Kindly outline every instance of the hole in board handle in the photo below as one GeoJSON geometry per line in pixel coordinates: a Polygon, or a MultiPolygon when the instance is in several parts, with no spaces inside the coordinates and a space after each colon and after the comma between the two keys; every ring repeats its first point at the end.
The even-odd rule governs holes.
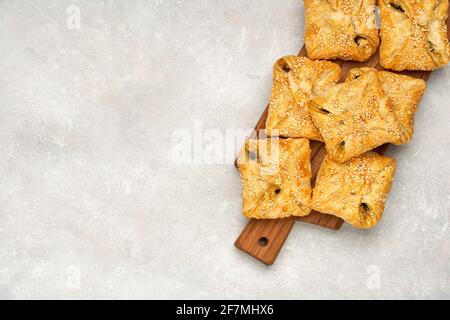
{"type": "Polygon", "coordinates": [[[262,237],[258,240],[258,244],[261,246],[267,246],[269,241],[268,240],[266,237],[262,237]]]}

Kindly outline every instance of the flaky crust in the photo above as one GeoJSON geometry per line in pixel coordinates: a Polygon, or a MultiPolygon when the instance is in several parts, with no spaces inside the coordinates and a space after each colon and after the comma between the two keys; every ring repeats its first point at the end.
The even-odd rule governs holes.
{"type": "Polygon", "coordinates": [[[414,118],[418,103],[420,102],[426,88],[426,83],[424,80],[415,78],[408,76],[385,71],[377,71],[371,68],[357,68],[351,70],[348,75],[346,81],[351,81],[358,77],[362,74],[369,71],[374,71],[378,72],[378,77],[383,91],[391,100],[393,104],[393,109],[399,124],[400,133],[397,139],[390,142],[398,145],[408,143],[412,138],[414,131],[414,118]]]}
{"type": "Polygon", "coordinates": [[[351,158],[362,154],[386,143],[400,140],[400,133],[399,124],[394,113],[392,102],[383,91],[376,70],[368,70],[355,79],[347,82],[338,84],[327,91],[326,95],[312,99],[309,105],[309,109],[314,122],[318,128],[325,142],[327,152],[332,159],[338,162],[345,162],[351,158]]]}
{"type": "Polygon", "coordinates": [[[369,152],[344,163],[338,163],[327,157],[325,159],[319,171],[314,189],[311,203],[313,209],[323,213],[331,214],[341,218],[355,227],[360,228],[371,228],[381,220],[385,205],[385,201],[390,190],[396,167],[396,162],[393,158],[382,156],[374,152],[369,152]]]}
{"type": "Polygon", "coordinates": [[[448,63],[450,54],[450,48],[447,36],[447,28],[446,21],[448,14],[448,0],[380,0],[379,2],[381,21],[381,32],[380,63],[384,68],[391,69],[398,71],[407,70],[433,70],[442,67],[448,63]]]}
{"type": "Polygon", "coordinates": [[[296,138],[304,137],[309,139],[322,141],[321,135],[312,120],[307,107],[308,102],[314,95],[321,94],[331,85],[337,83],[340,77],[340,67],[336,64],[326,61],[312,61],[305,57],[287,56],[280,59],[275,63],[273,73],[273,83],[268,115],[266,123],[266,132],[267,136],[276,136],[296,138]]]}
{"type": "Polygon", "coordinates": [[[238,167],[241,177],[243,192],[243,215],[249,218],[264,219],[272,219],[293,216],[305,216],[311,212],[310,203],[312,190],[310,182],[311,176],[311,167],[310,162],[311,150],[307,139],[266,139],[262,140],[251,140],[247,141],[238,158],[238,167]]]}
{"type": "Polygon", "coordinates": [[[310,59],[336,59],[362,61],[367,61],[376,51],[379,45],[379,37],[375,17],[375,4],[376,0],[304,0],[306,19],[305,44],[307,50],[307,54],[310,59]]]}

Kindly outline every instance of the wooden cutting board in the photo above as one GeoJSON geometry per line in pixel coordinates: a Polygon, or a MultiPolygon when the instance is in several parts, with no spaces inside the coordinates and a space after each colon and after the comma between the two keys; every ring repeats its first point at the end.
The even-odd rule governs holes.
{"type": "MultiPolygon", "coordinates": [[[[340,229],[344,221],[338,217],[313,211],[311,214],[305,217],[292,217],[280,219],[250,219],[243,231],[235,242],[235,246],[250,255],[267,265],[272,265],[276,259],[295,222],[301,221],[336,230],[340,229]]],[[[379,70],[386,70],[379,63],[379,55],[378,50],[369,61],[361,63],[357,62],[336,60],[334,62],[340,65],[341,69],[341,81],[344,81],[349,71],[354,68],[367,67],[373,67],[379,70]]],[[[317,173],[324,158],[325,152],[324,144],[316,141],[311,141],[311,149],[312,185],[314,185],[317,173]]],[[[254,133],[258,134],[259,130],[264,129],[268,113],[268,105],[257,122],[254,133]]],[[[427,80],[432,72],[415,71],[400,72],[407,75],[427,80]]],[[[387,150],[388,145],[383,145],[375,150],[382,154],[387,150]]],[[[306,56],[306,50],[304,46],[297,56],[306,56]]],[[[450,18],[447,22],[448,34],[450,39],[450,18]]]]}

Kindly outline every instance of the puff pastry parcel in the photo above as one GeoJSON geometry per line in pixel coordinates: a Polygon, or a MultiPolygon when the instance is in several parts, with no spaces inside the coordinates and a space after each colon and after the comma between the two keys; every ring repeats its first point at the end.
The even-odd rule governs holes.
{"type": "Polygon", "coordinates": [[[310,202],[312,190],[310,182],[311,176],[310,158],[311,152],[308,139],[265,139],[263,140],[248,140],[238,158],[238,167],[241,178],[243,190],[243,215],[249,218],[265,219],[281,218],[291,216],[304,216],[310,213],[310,202]]]}
{"type": "Polygon", "coordinates": [[[380,221],[384,210],[385,201],[390,190],[396,167],[396,163],[395,159],[380,155],[374,152],[369,152],[344,163],[338,163],[327,157],[325,159],[319,171],[313,193],[313,197],[311,203],[313,209],[323,213],[331,214],[341,218],[355,227],[360,228],[371,228],[380,221]]]}
{"type": "Polygon", "coordinates": [[[322,141],[322,137],[313,122],[307,108],[307,105],[312,96],[323,93],[326,88],[336,83],[340,77],[340,67],[336,64],[325,61],[312,61],[305,57],[287,56],[278,60],[274,66],[272,94],[270,100],[268,116],[266,123],[266,132],[267,136],[276,136],[298,138],[302,137],[314,140],[322,141]]]}
{"type": "Polygon", "coordinates": [[[376,0],[304,0],[306,19],[305,44],[308,57],[312,59],[334,59],[338,58],[344,60],[367,61],[375,52],[379,45],[379,39],[375,15],[375,4],[376,0]]]}
{"type": "MultiPolygon", "coordinates": [[[[378,71],[378,75],[383,92],[390,98],[393,104],[393,109],[398,121],[400,133],[397,140],[390,141],[391,143],[398,144],[404,144],[410,141],[413,135],[414,129],[414,116],[419,102],[423,95],[426,88],[426,83],[424,80],[415,78],[408,76],[385,71],[378,71]]],[[[346,81],[351,81],[360,76],[366,72],[376,70],[371,68],[357,68],[350,71],[346,81]]]]}
{"type": "Polygon", "coordinates": [[[379,2],[381,21],[381,34],[380,63],[383,67],[399,71],[404,70],[433,70],[447,64],[449,60],[450,48],[448,40],[446,20],[448,15],[448,0],[380,0],[379,2]]]}
{"type": "Polygon", "coordinates": [[[343,162],[371,150],[383,144],[394,141],[400,141],[400,127],[394,112],[392,100],[382,90],[377,71],[372,69],[365,72],[353,80],[338,84],[328,90],[326,94],[311,100],[309,106],[310,113],[324,140],[328,154],[334,161],[343,162]]]}

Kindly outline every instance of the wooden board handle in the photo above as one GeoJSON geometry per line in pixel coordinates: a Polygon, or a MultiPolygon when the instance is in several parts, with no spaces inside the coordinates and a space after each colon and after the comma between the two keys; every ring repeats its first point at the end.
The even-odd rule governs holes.
{"type": "Polygon", "coordinates": [[[236,241],[235,246],[267,265],[272,265],[276,259],[295,222],[294,218],[286,218],[284,219],[251,219],[236,241]]]}

